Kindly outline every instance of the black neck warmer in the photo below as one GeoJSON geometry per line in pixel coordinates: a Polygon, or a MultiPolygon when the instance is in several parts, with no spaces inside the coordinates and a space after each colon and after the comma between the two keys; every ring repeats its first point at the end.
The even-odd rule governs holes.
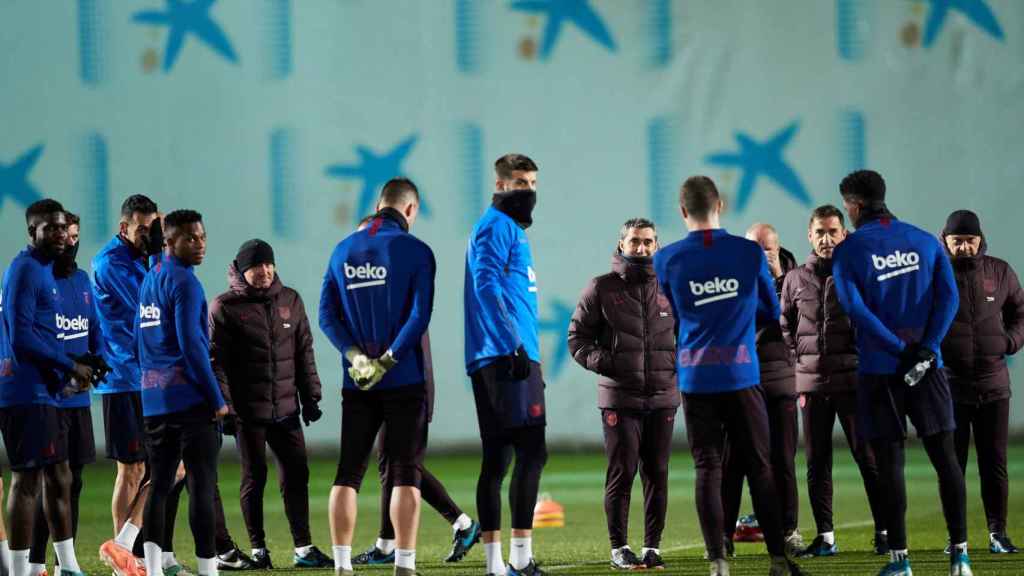
{"type": "Polygon", "coordinates": [[[495,208],[512,218],[519,226],[525,230],[531,226],[533,221],[532,216],[532,212],[537,202],[536,191],[527,189],[522,189],[495,193],[492,198],[492,203],[495,208]]]}

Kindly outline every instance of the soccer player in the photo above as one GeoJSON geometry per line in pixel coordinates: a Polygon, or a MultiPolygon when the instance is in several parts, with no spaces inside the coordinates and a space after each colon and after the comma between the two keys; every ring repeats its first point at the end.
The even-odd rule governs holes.
{"type": "Polygon", "coordinates": [[[859,356],[858,423],[863,425],[860,434],[871,442],[877,459],[891,559],[879,576],[900,576],[911,573],[905,524],[906,494],[903,469],[906,420],[909,416],[938,475],[940,496],[951,543],[950,575],[957,576],[971,575],[967,549],[965,490],[963,474],[955,455],[953,405],[939,347],[958,309],[958,292],[950,263],[936,237],[897,219],[887,210],[885,181],[876,171],[863,170],[850,173],[840,184],[844,207],[857,230],[834,249],[833,274],[839,301],[856,326],[856,339],[859,356]]]}
{"type": "Polygon", "coordinates": [[[592,279],[582,293],[569,326],[568,344],[574,359],[583,367],[600,375],[598,383],[598,407],[601,413],[608,465],[606,477],[604,505],[611,547],[611,566],[623,570],[665,567],[659,549],[667,508],[668,476],[673,428],[680,397],[676,383],[674,319],[668,301],[659,290],[653,270],[652,257],[659,247],[654,222],[641,218],[633,218],[625,222],[620,231],[618,245],[612,256],[612,271],[592,279]],[[639,467],[644,490],[645,536],[640,558],[628,546],[628,522],[632,485],[639,467]]]}
{"type": "Polygon", "coordinates": [[[210,364],[207,303],[203,289],[192,268],[204,262],[206,248],[206,234],[200,214],[189,209],[168,213],[163,222],[166,239],[166,248],[159,261],[147,274],[141,286],[137,323],[140,368],[142,375],[142,404],[151,480],[150,492],[144,515],[145,534],[144,551],[146,576],[161,576],[163,572],[162,544],[165,540],[166,501],[174,483],[179,464],[184,461],[190,498],[189,518],[194,538],[199,576],[215,576],[218,572],[215,547],[214,497],[217,481],[217,457],[221,443],[219,420],[229,412],[210,364]]]}
{"type": "MultiPolygon", "coordinates": [[[[58,339],[62,341],[65,353],[75,357],[87,354],[99,354],[102,347],[95,311],[92,287],[89,275],[77,267],[76,258],[79,249],[80,217],[67,211],[66,217],[68,241],[64,252],[53,262],[53,274],[56,280],[61,311],[57,317],[58,339]]],[[[61,393],[57,399],[58,416],[64,428],[68,449],[67,455],[71,474],[70,493],[70,512],[72,536],[77,538],[79,514],[79,499],[82,488],[82,474],[84,466],[95,461],[95,446],[88,388],[75,393],[61,393]]],[[[46,571],[46,546],[50,535],[41,498],[36,513],[29,559],[33,576],[46,571]]]]}
{"type": "Polygon", "coordinates": [[[408,232],[419,214],[420,200],[416,185],[406,178],[394,178],[382,188],[377,215],[366,229],[353,233],[337,245],[332,254],[322,287],[319,316],[321,328],[342,356],[345,373],[342,394],[341,454],[330,498],[330,519],[336,575],[352,575],[351,546],[356,517],[356,498],[373,445],[382,424],[387,426],[385,451],[395,480],[390,510],[396,533],[395,575],[410,576],[415,573],[415,552],[420,510],[420,473],[426,438],[426,402],[424,357],[421,343],[432,313],[436,264],[430,247],[408,232]]]}
{"type": "Polygon", "coordinates": [[[805,263],[787,275],[783,285],[781,327],[788,346],[796,356],[796,389],[800,395],[807,466],[808,492],[818,534],[809,546],[800,553],[805,556],[831,556],[838,553],[833,523],[832,502],[832,473],[833,429],[838,418],[853,457],[859,468],[875,526],[874,548],[877,555],[888,555],[887,535],[878,484],[878,469],[869,443],[860,438],[856,421],[857,354],[852,323],[837,299],[832,271],[833,251],[847,237],[842,212],[834,206],[824,205],[812,211],[807,236],[813,250],[805,263]]]}
{"type": "Polygon", "coordinates": [[[253,568],[269,569],[273,567],[265,539],[263,505],[264,490],[267,479],[267,445],[276,457],[284,506],[294,545],[293,565],[299,568],[325,568],[333,566],[333,561],[312,544],[309,523],[308,481],[309,471],[301,418],[307,425],[320,419],[321,386],[316,367],[312,335],[302,299],[296,291],[284,285],[277,273],[273,248],[265,241],[254,239],[243,243],[228,270],[229,290],[217,296],[210,307],[211,353],[213,367],[229,409],[224,432],[235,437],[242,464],[240,496],[242,510],[251,543],[253,568]]]}
{"type": "Polygon", "coordinates": [[[7,505],[7,516],[10,523],[11,575],[28,576],[30,548],[40,486],[46,502],[46,516],[62,575],[80,574],[74,548],[70,507],[71,474],[67,457],[68,445],[56,406],[56,396],[66,388],[76,390],[87,388],[92,380],[92,369],[68,356],[58,335],[57,317],[62,311],[51,264],[65,251],[67,243],[67,223],[64,208],[56,200],[44,199],[30,205],[25,212],[30,245],[14,258],[4,276],[0,298],[2,310],[0,336],[0,427],[13,475],[7,505]]]}
{"type": "MultiPolygon", "coordinates": [[[[795,457],[798,439],[798,423],[795,375],[792,354],[783,340],[779,320],[757,321],[756,343],[761,385],[765,391],[771,439],[771,463],[783,517],[782,521],[788,554],[794,555],[803,549],[804,545],[798,529],[799,501],[795,469],[795,457]]],[[[723,501],[726,536],[725,543],[728,554],[733,555],[732,537],[755,517],[747,516],[737,524],[742,496],[742,488],[745,471],[743,451],[745,447],[742,442],[732,442],[726,437],[727,446],[723,469],[723,501]]],[[[795,257],[787,250],[781,247],[777,231],[770,224],[756,223],[747,230],[746,238],[759,244],[764,252],[776,291],[776,296],[780,294],[784,278],[796,265],[795,257]]]]}
{"type": "Polygon", "coordinates": [[[713,180],[696,175],[684,181],[680,193],[680,210],[689,232],[683,239],[661,249],[654,255],[654,267],[661,289],[671,303],[678,333],[676,358],[678,383],[681,389],[688,436],[697,474],[695,489],[697,510],[713,576],[729,576],[723,541],[722,454],[726,434],[731,442],[746,444],[744,455],[754,509],[763,530],[771,561],[771,576],[799,574],[799,569],[787,558],[778,499],[770,462],[769,418],[764,390],[761,386],[755,340],[755,320],[772,321],[780,317],[774,282],[762,249],[757,243],[729,234],[719,225],[722,202],[713,180]]]}
{"type": "Polygon", "coordinates": [[[978,216],[971,211],[959,210],[951,213],[941,234],[951,260],[959,291],[960,308],[942,344],[942,353],[949,375],[953,395],[956,426],[954,440],[961,469],[966,472],[971,433],[973,428],[982,498],[989,531],[989,548],[992,553],[1016,553],[1017,549],[1006,533],[1008,490],[1007,451],[1011,389],[1005,357],[1019,351],[1024,342],[1024,291],[1015,272],[1006,261],[987,255],[987,245],[978,216]]]}
{"type": "Polygon", "coordinates": [[[464,295],[466,369],[472,381],[482,445],[481,471],[477,487],[477,506],[483,533],[487,573],[500,576],[506,573],[501,550],[501,486],[514,453],[516,461],[510,488],[512,527],[509,574],[531,576],[543,574],[532,557],[532,523],[541,474],[547,459],[545,435],[546,415],[537,328],[537,285],[531,250],[525,231],[532,223],[536,199],[537,165],[525,155],[508,154],[494,163],[497,177],[492,204],[476,224],[470,237],[466,260],[464,295]]]}

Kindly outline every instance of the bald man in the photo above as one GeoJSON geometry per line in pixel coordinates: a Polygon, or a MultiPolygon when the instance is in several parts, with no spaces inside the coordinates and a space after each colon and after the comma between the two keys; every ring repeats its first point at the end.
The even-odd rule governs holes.
{"type": "MultiPolygon", "coordinates": [[[[771,463],[781,509],[787,548],[794,554],[803,549],[803,543],[798,528],[799,501],[795,471],[795,457],[798,440],[797,400],[794,362],[789,349],[785,344],[778,318],[771,321],[758,321],[756,327],[756,347],[760,371],[760,382],[766,393],[771,445],[771,463]]],[[[727,543],[730,549],[742,496],[743,481],[746,471],[740,463],[746,460],[741,457],[743,445],[730,442],[724,466],[722,493],[727,543]]],[[[770,224],[756,223],[746,231],[746,238],[757,243],[762,248],[775,283],[776,295],[780,296],[783,280],[788,272],[797,266],[793,254],[781,247],[777,231],[770,224]]]]}

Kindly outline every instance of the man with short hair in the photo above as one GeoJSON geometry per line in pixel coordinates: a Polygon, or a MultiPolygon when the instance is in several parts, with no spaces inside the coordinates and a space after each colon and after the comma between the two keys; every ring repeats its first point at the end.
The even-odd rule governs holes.
{"type": "Polygon", "coordinates": [[[229,290],[216,297],[210,306],[211,358],[230,415],[225,419],[225,433],[235,437],[242,463],[240,498],[243,515],[250,538],[254,568],[273,569],[263,524],[263,500],[267,474],[266,447],[270,447],[277,461],[281,492],[294,546],[293,565],[298,568],[324,568],[333,566],[333,561],[312,544],[309,523],[308,481],[309,473],[305,441],[300,419],[308,425],[320,419],[321,388],[315,360],[312,335],[301,296],[281,282],[277,272],[273,248],[263,240],[253,239],[243,243],[228,270],[229,290]]]}
{"type": "Polygon", "coordinates": [[[416,185],[406,178],[395,178],[386,183],[381,192],[377,215],[367,229],[351,234],[334,248],[323,283],[319,313],[320,327],[343,357],[343,369],[341,454],[329,504],[335,569],[337,576],[352,575],[351,547],[356,517],[356,496],[366,470],[367,460],[382,424],[387,426],[386,450],[394,480],[391,515],[396,531],[395,575],[410,576],[414,574],[420,507],[420,472],[427,435],[424,355],[421,344],[432,314],[436,265],[431,249],[408,232],[419,214],[420,200],[416,185]]]}
{"type": "MultiPolygon", "coordinates": [[[[66,216],[68,238],[65,250],[53,263],[53,274],[56,281],[61,312],[57,317],[58,339],[62,341],[65,353],[77,358],[88,354],[97,355],[103,349],[96,318],[92,286],[89,275],[77,266],[76,258],[80,244],[80,217],[67,211],[66,216]]],[[[68,461],[71,473],[70,494],[70,515],[72,536],[77,538],[79,514],[79,499],[82,489],[82,474],[84,466],[95,461],[95,446],[88,388],[76,392],[62,391],[57,398],[58,416],[66,434],[68,461]]],[[[33,574],[37,575],[46,571],[46,547],[50,534],[41,498],[37,507],[29,560],[33,574]]]]}
{"type": "Polygon", "coordinates": [[[890,549],[890,562],[880,571],[880,576],[910,575],[905,519],[906,493],[903,469],[907,416],[911,420],[938,475],[940,497],[951,543],[950,576],[966,576],[972,574],[967,551],[965,488],[963,474],[955,455],[953,432],[955,425],[950,389],[939,347],[958,309],[957,287],[949,260],[933,235],[895,218],[885,206],[886,188],[880,173],[862,169],[845,177],[839,185],[844,207],[857,230],[834,250],[833,272],[838,299],[856,326],[856,339],[859,356],[858,420],[861,435],[871,442],[878,464],[890,549]]]}
{"type": "Polygon", "coordinates": [[[808,239],[813,250],[805,263],[787,275],[783,284],[781,328],[787,344],[796,357],[796,384],[802,413],[807,472],[808,493],[818,534],[801,555],[817,557],[836,555],[839,550],[835,537],[832,508],[832,473],[833,431],[837,417],[854,459],[858,466],[874,521],[875,534],[873,543],[876,555],[888,555],[887,534],[878,483],[878,469],[870,444],[859,436],[856,420],[857,394],[857,354],[852,323],[837,299],[832,271],[833,251],[846,237],[843,215],[837,207],[825,205],[813,210],[808,227],[808,239]]]}
{"type": "Polygon", "coordinates": [[[140,289],[137,322],[142,391],[141,395],[151,482],[150,493],[144,516],[145,533],[144,551],[146,576],[163,575],[162,545],[165,540],[166,501],[174,483],[179,463],[184,462],[190,498],[189,518],[194,538],[199,576],[216,576],[218,572],[215,545],[214,495],[217,483],[217,458],[221,442],[219,420],[229,412],[210,363],[208,312],[204,291],[193,269],[204,261],[206,249],[206,234],[200,214],[189,209],[168,213],[163,222],[167,245],[159,261],[147,274],[140,289]]]}
{"type": "Polygon", "coordinates": [[[668,301],[658,288],[651,259],[659,247],[654,222],[643,218],[633,218],[626,221],[620,230],[618,246],[612,256],[612,272],[594,278],[583,291],[569,326],[568,345],[574,359],[583,367],[600,375],[598,383],[598,407],[601,413],[608,466],[606,475],[604,505],[611,547],[611,566],[623,570],[664,568],[660,546],[667,508],[668,476],[673,428],[680,397],[675,378],[675,321],[668,301]],[[639,468],[643,485],[645,525],[644,545],[639,558],[628,545],[628,520],[633,480],[639,468]]]}
{"type": "Polygon", "coordinates": [[[464,295],[466,371],[471,378],[482,445],[481,471],[477,486],[477,500],[488,575],[537,576],[543,573],[533,559],[532,540],[533,513],[538,493],[540,477],[547,458],[545,435],[546,415],[537,326],[537,285],[532,255],[525,231],[533,223],[538,165],[525,155],[508,154],[495,161],[496,181],[492,203],[471,232],[466,259],[464,295]],[[513,454],[516,460],[510,488],[512,538],[507,571],[501,552],[501,487],[513,454]]]}
{"type": "Polygon", "coordinates": [[[956,425],[954,441],[961,470],[966,471],[971,434],[973,429],[982,499],[989,531],[989,548],[992,553],[1017,553],[1017,548],[1006,533],[1008,492],[1007,453],[1011,389],[1006,357],[1019,351],[1024,342],[1024,291],[1015,272],[1006,261],[987,255],[987,244],[978,216],[967,209],[951,213],[942,232],[943,243],[951,259],[959,293],[960,307],[942,344],[942,350],[952,390],[956,425]]]}
{"type": "Polygon", "coordinates": [[[799,569],[786,555],[779,504],[770,462],[769,422],[764,390],[761,385],[755,340],[755,320],[769,321],[778,319],[779,309],[774,283],[763,251],[758,244],[727,233],[720,225],[722,202],[713,180],[704,176],[694,176],[684,181],[679,195],[680,211],[690,234],[655,253],[654,267],[662,292],[669,298],[676,319],[678,384],[682,392],[687,431],[697,473],[695,486],[696,506],[713,576],[729,576],[723,540],[722,453],[726,434],[731,442],[745,444],[746,469],[755,510],[771,557],[771,576],[799,574],[799,569]]]}
{"type": "Polygon", "coordinates": [[[67,245],[67,222],[64,208],[56,200],[46,199],[30,204],[25,214],[30,245],[15,257],[4,275],[0,300],[0,427],[13,475],[6,510],[10,524],[11,576],[30,575],[29,554],[40,486],[46,503],[45,511],[62,575],[81,574],[74,551],[69,494],[71,478],[67,441],[56,407],[56,397],[66,388],[76,391],[88,388],[92,379],[92,368],[73,359],[65,352],[57,324],[57,316],[62,313],[58,290],[52,269],[53,262],[63,254],[67,245]]]}

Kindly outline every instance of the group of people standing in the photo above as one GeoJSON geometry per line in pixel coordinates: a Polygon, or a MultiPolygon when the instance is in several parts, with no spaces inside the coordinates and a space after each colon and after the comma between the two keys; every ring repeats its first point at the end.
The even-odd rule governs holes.
{"type": "MultiPolygon", "coordinates": [[[[7,506],[9,541],[0,523],[0,573],[27,576],[45,574],[45,543],[52,538],[62,576],[80,574],[74,548],[82,467],[95,459],[89,389],[102,396],[107,456],[118,463],[111,507],[114,537],[100,547],[100,557],[119,576],[187,576],[172,546],[178,498],[187,488],[199,576],[214,576],[219,570],[273,568],[262,520],[268,445],[277,460],[280,487],[294,544],[293,565],[353,574],[355,565],[393,563],[398,576],[414,575],[421,499],[452,523],[452,563],[482,540],[488,575],[540,576],[532,548],[533,514],[546,457],[544,384],[537,331],[538,284],[527,234],[537,200],[537,165],[525,155],[509,154],[497,159],[494,201],[472,230],[464,264],[465,363],[477,412],[483,459],[476,494],[477,522],[464,513],[423,463],[435,393],[429,339],[436,265],[432,249],[410,233],[420,211],[420,194],[413,181],[397,177],[384,185],[375,212],[333,249],[321,289],[317,323],[340,356],[343,371],[340,455],[329,505],[331,556],[312,545],[309,526],[308,469],[303,428],[321,419],[321,389],[303,300],[278,277],[272,246],[256,238],[243,244],[228,269],[228,289],[209,303],[193,269],[205,259],[207,240],[201,214],[187,209],[161,214],[153,200],[137,194],[123,202],[117,235],[93,258],[93,279],[76,265],[80,220],[52,199],[35,202],[25,213],[30,246],[15,257],[4,275],[0,313],[0,425],[13,475],[7,506]],[[243,554],[228,535],[217,483],[217,460],[223,433],[234,437],[242,460],[241,505],[252,549],[243,554]],[[357,497],[375,443],[382,491],[380,537],[365,553],[352,555],[357,497]],[[502,551],[501,490],[514,458],[510,487],[511,535],[508,562],[502,551]]],[[[989,255],[977,216],[964,210],[951,214],[940,241],[890,214],[880,174],[859,170],[840,183],[844,207],[857,232],[847,233],[843,212],[827,204],[812,211],[807,232],[812,254],[799,266],[769,224],[755,224],[741,239],[719,225],[723,205],[714,182],[698,175],[683,182],[678,201],[689,235],[662,248],[653,221],[636,217],[623,224],[610,271],[587,284],[568,329],[570,351],[578,363],[599,375],[598,398],[608,460],[605,503],[613,569],[664,568],[659,542],[666,521],[669,460],[676,410],[682,405],[696,470],[696,504],[712,574],[727,576],[744,477],[771,560],[771,576],[803,574],[793,558],[838,554],[832,510],[832,430],[838,418],[860,470],[875,524],[875,551],[890,556],[881,576],[911,575],[905,527],[904,444],[909,416],[936,470],[950,539],[950,575],[968,575],[964,472],[973,428],[992,552],[1016,552],[1006,533],[1009,381],[1004,358],[1024,345],[1024,294],[1010,265],[989,255]],[[809,546],[800,540],[795,466],[799,412],[803,413],[808,485],[818,535],[809,546]],[[645,535],[639,556],[628,545],[629,493],[638,470],[644,485],[645,535]]]]}

